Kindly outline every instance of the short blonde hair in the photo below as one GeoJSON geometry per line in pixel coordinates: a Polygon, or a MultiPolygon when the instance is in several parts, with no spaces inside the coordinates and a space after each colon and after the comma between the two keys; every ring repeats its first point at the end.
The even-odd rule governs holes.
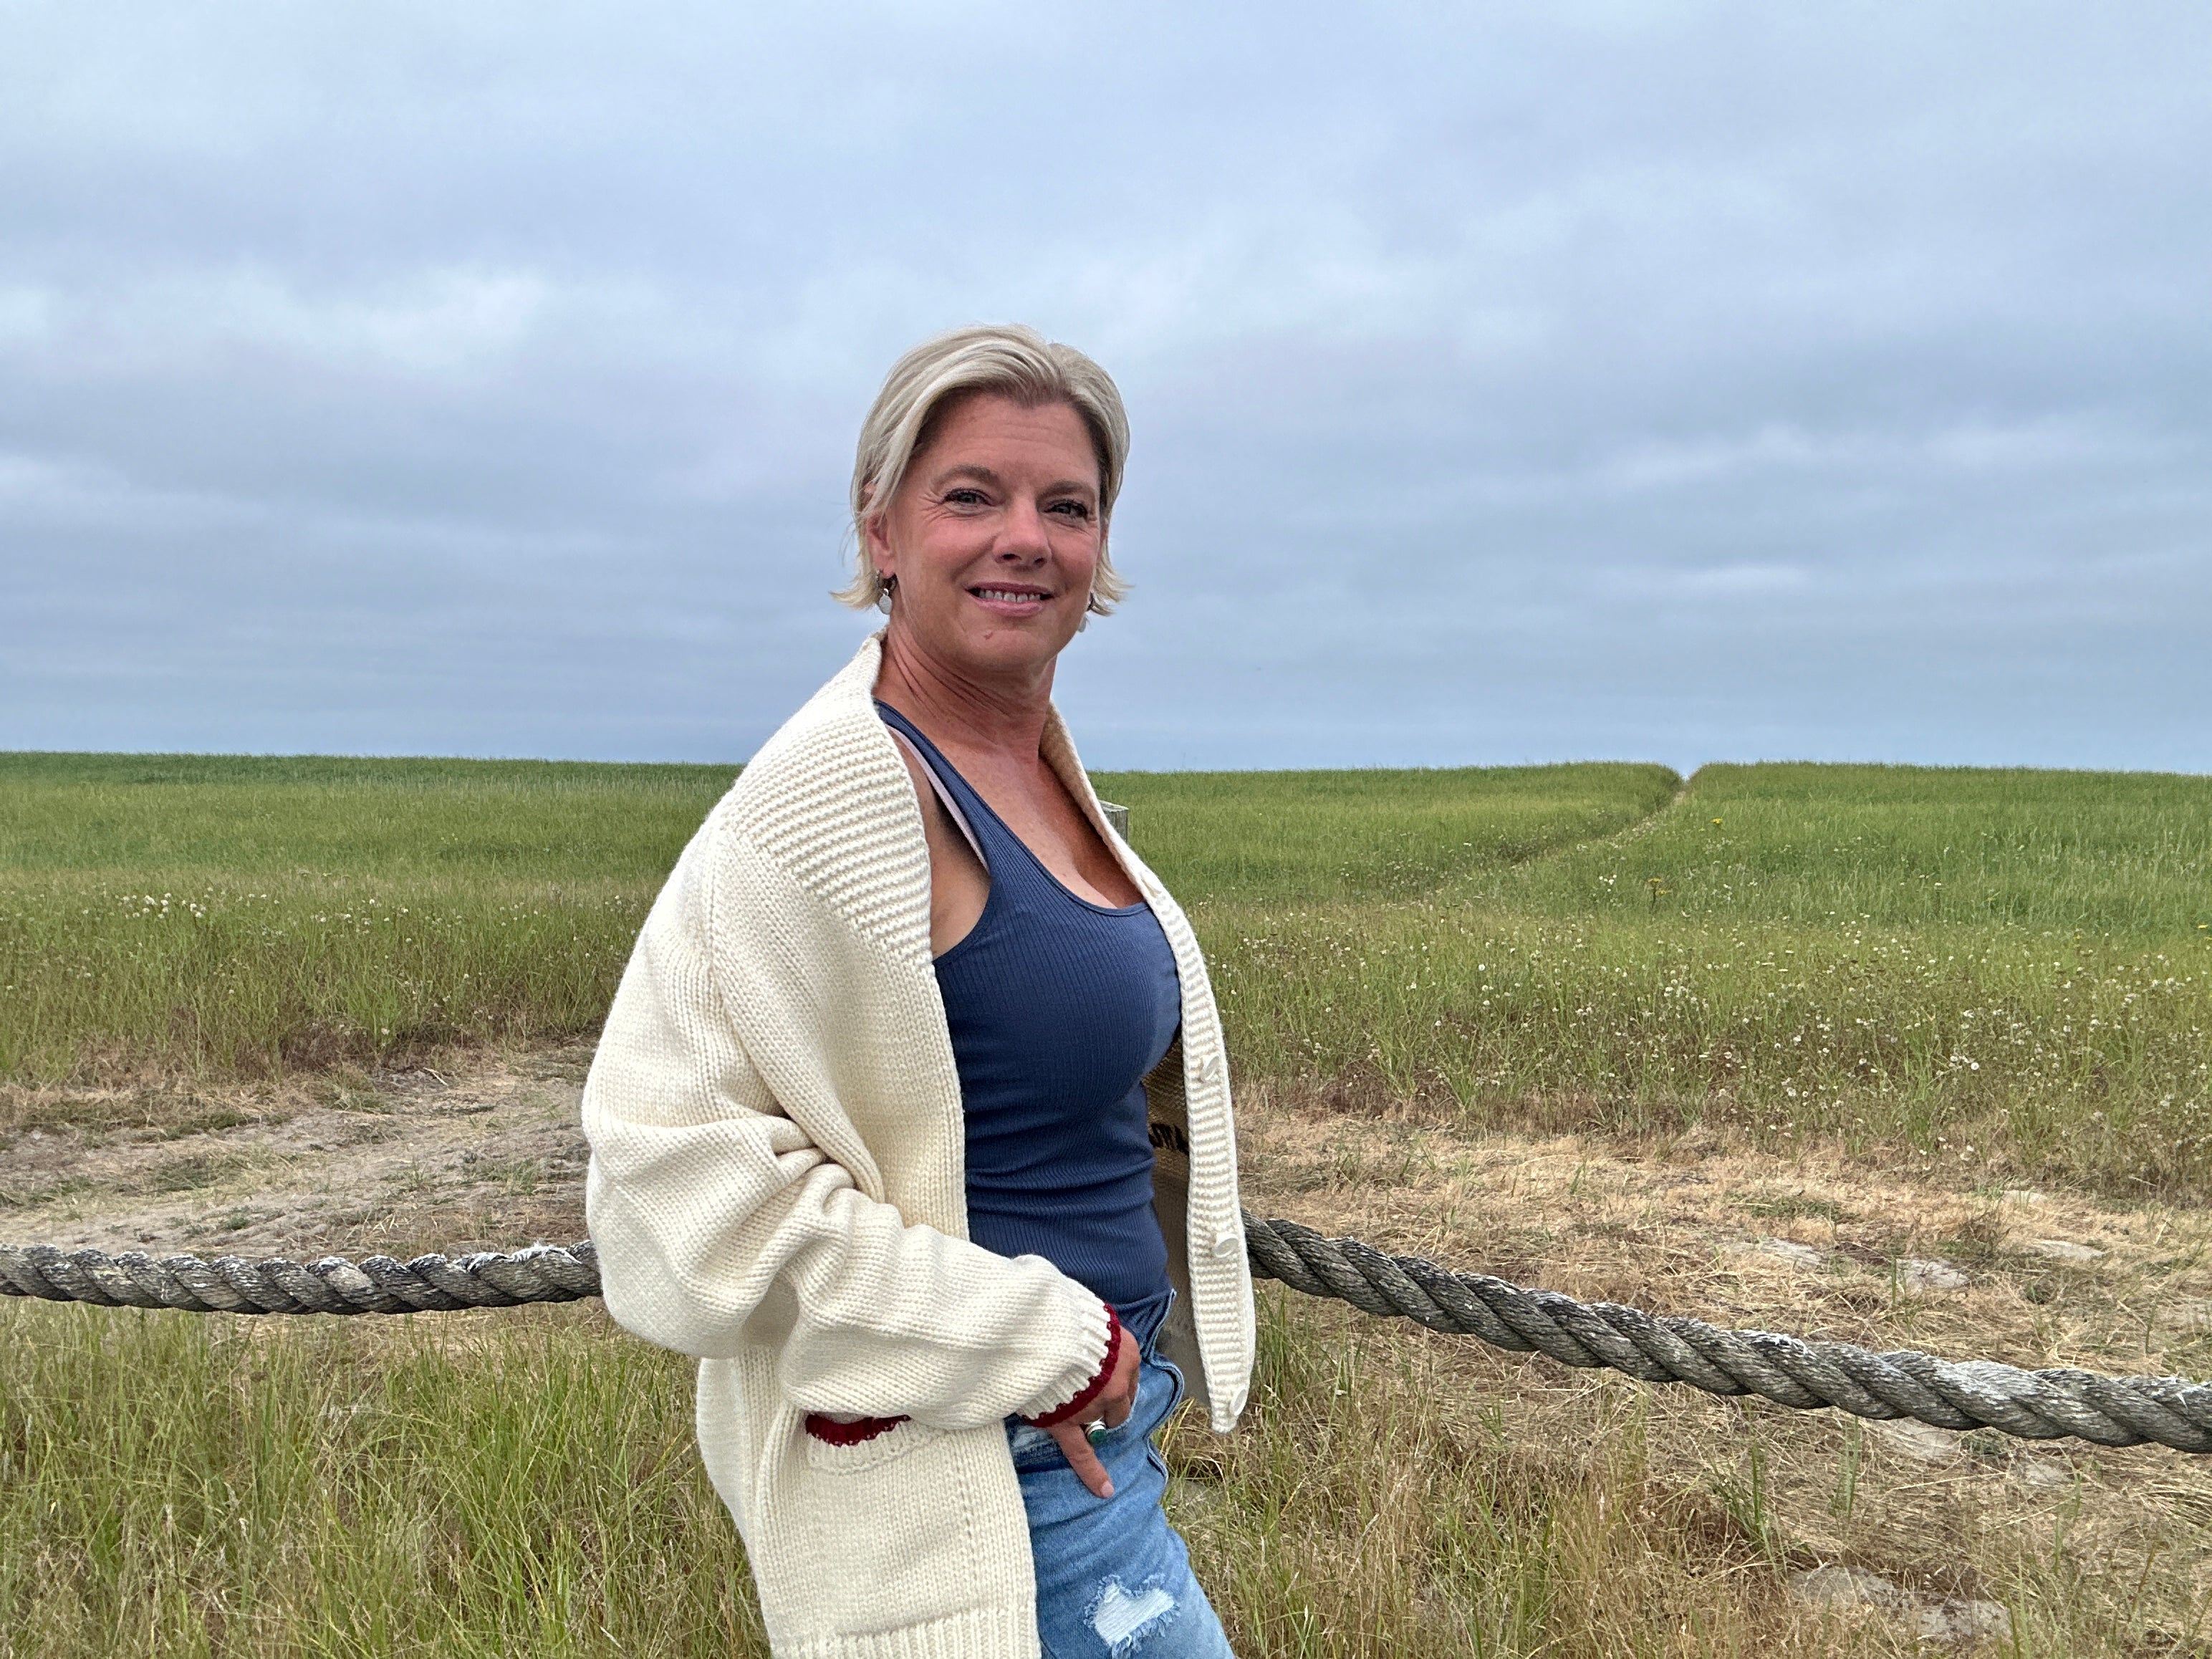
{"type": "MultiPolygon", "coordinates": [[[[909,350],[890,370],[861,428],[852,482],[851,507],[856,542],[854,576],[835,597],[860,610],[884,604],[887,591],[866,548],[867,523],[889,507],[917,453],[925,446],[938,416],[952,399],[973,393],[998,393],[1030,407],[1065,403],[1084,420],[1097,453],[1100,477],[1100,521],[1104,529],[1121,485],[1129,446],[1127,420],[1118,388],[1100,365],[1071,346],[1050,342],[1026,325],[972,325],[938,336],[909,350]]],[[[1103,541],[1088,611],[1105,615],[1127,592],[1127,582],[1114,569],[1103,541]]]]}

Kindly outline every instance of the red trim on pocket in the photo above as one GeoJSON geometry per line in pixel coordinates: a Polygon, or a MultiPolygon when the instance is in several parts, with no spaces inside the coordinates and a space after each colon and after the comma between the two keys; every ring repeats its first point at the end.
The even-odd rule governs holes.
{"type": "Polygon", "coordinates": [[[1108,1343],[1103,1363],[1095,1376],[1073,1399],[1044,1414],[1026,1419],[1036,1427],[1049,1427],[1073,1419],[1088,1407],[1106,1388],[1114,1374],[1124,1339],[1123,1328],[1110,1304],[1105,1304],[1109,1324],[1108,1343]]]}
{"type": "Polygon", "coordinates": [[[873,1439],[909,1419],[904,1415],[889,1418],[863,1417],[849,1422],[820,1413],[808,1413],[804,1421],[805,1431],[811,1437],[827,1444],[840,1446],[858,1445],[873,1439]]]}

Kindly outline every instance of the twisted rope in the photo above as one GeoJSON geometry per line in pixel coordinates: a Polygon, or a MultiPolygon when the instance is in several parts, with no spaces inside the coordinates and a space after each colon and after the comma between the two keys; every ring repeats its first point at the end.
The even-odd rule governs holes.
{"type": "Polygon", "coordinates": [[[1873,1420],[1911,1418],[1950,1430],[1995,1429],[2032,1440],[2075,1436],[2110,1447],[2154,1442],[2185,1452],[2212,1453],[2212,1387],[2175,1377],[2108,1377],[2069,1368],[2030,1371],[1993,1362],[1954,1363],[1909,1350],[1878,1353],[1842,1342],[1812,1342],[1767,1332],[1724,1330],[1690,1318],[1661,1317],[1611,1303],[1585,1304],[1557,1292],[1522,1288],[1486,1275],[1453,1273],[1423,1258],[1388,1255],[1356,1239],[1329,1239],[1293,1222],[1246,1220],[1252,1271],[1312,1295],[1340,1298],[1369,1313],[1407,1317],[1437,1332],[1471,1334],[1509,1352],[1539,1352],[1572,1367],[1608,1367],[1649,1382],[1680,1382],[1721,1395],[1753,1395],[1795,1409],[1838,1408],[1873,1420]]]}
{"type": "MultiPolygon", "coordinates": [[[[1406,1317],[1439,1333],[1473,1335],[1504,1351],[1540,1352],[1571,1367],[1613,1369],[1650,1382],[1683,1382],[1719,1395],[1753,1395],[1795,1409],[1835,1407],[1874,1420],[1910,1418],[1954,1431],[1988,1427],[2033,1440],[2074,1436],[2109,1447],[2154,1443],[2189,1453],[2212,1453],[2212,1387],[2175,1377],[2109,1377],[2069,1368],[2032,1371],[1991,1362],[1954,1363],[1909,1350],[1885,1352],[1758,1331],[1735,1331],[1607,1303],[1584,1304],[1558,1292],[1520,1287],[1486,1275],[1454,1273],[1423,1258],[1389,1255],[1355,1239],[1330,1239],[1293,1222],[1244,1217],[1251,1271],[1309,1295],[1340,1299],[1371,1315],[1406,1317]]],[[[597,1256],[588,1240],[570,1248],[542,1245],[510,1254],[366,1257],[357,1264],[333,1255],[311,1263],[172,1255],[0,1246],[0,1294],[118,1306],[241,1313],[404,1313],[568,1301],[599,1293],[597,1256]]]]}
{"type": "Polygon", "coordinates": [[[512,1254],[479,1253],[456,1258],[427,1253],[404,1263],[380,1254],[354,1262],[332,1255],[303,1266],[279,1257],[252,1263],[230,1255],[207,1261],[185,1254],[155,1260],[137,1250],[114,1256],[90,1249],[65,1252],[51,1246],[0,1246],[0,1293],[97,1304],[203,1312],[339,1315],[454,1310],[573,1300],[600,1294],[595,1249],[588,1240],[571,1247],[538,1245],[512,1254]]]}

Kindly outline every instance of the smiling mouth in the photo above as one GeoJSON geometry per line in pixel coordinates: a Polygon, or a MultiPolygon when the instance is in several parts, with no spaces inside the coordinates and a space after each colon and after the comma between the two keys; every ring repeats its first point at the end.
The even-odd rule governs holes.
{"type": "Polygon", "coordinates": [[[1042,602],[1051,596],[1042,590],[999,586],[979,586],[968,589],[973,596],[988,602],[1018,604],[1042,602]]]}

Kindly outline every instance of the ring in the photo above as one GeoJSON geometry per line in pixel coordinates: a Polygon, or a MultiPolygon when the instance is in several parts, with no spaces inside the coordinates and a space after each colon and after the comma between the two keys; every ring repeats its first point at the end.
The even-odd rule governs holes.
{"type": "Polygon", "coordinates": [[[1110,1432],[1108,1425],[1102,1419],[1085,1425],[1085,1436],[1090,1443],[1095,1446],[1103,1443],[1110,1432]]]}

